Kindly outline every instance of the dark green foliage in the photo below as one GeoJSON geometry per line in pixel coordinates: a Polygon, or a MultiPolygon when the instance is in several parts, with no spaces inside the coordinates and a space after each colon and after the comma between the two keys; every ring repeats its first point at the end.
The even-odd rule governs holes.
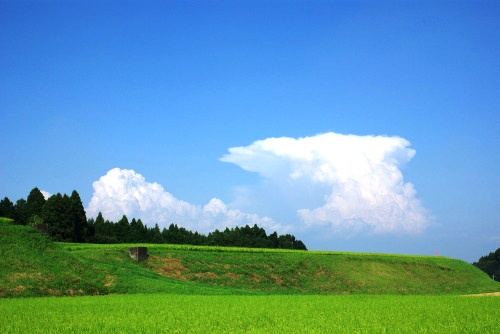
{"type": "Polygon", "coordinates": [[[74,240],[74,229],[72,213],[72,202],[69,196],[58,194],[51,196],[46,202],[43,209],[43,217],[44,223],[48,224],[49,228],[49,233],[55,241],[61,241],[70,242],[74,240]]]}
{"type": "Polygon", "coordinates": [[[207,239],[207,245],[222,246],[250,247],[255,248],[272,248],[297,249],[306,250],[305,245],[300,240],[296,240],[294,236],[289,234],[278,236],[276,232],[274,232],[268,237],[264,229],[259,227],[256,224],[252,227],[247,225],[243,227],[227,228],[222,232],[216,230],[208,234],[207,239]]]}
{"type": "Polygon", "coordinates": [[[304,244],[300,240],[296,240],[294,236],[289,234],[287,234],[278,237],[278,248],[293,249],[305,250],[306,248],[304,244]]]}
{"type": "Polygon", "coordinates": [[[259,228],[256,224],[251,228],[248,224],[243,227],[226,228],[223,232],[216,230],[206,235],[191,231],[173,224],[161,230],[157,223],[153,228],[149,228],[143,224],[141,220],[134,219],[130,222],[125,215],[116,223],[104,219],[100,211],[96,218],[87,220],[85,212],[80,196],[76,190],[72,192],[71,197],[59,193],[46,200],[40,190],[35,187],[28,196],[28,201],[20,198],[14,206],[6,196],[0,203],[0,216],[14,218],[16,224],[27,225],[25,224],[47,223],[49,230],[49,234],[55,241],[72,242],[83,242],[103,244],[142,242],[160,244],[164,243],[175,244],[225,246],[260,248],[276,248],[306,250],[304,243],[289,234],[279,236],[275,231],[268,236],[263,228],[259,228]]]}
{"type": "Polygon", "coordinates": [[[42,223],[42,213],[43,207],[46,201],[43,195],[39,189],[35,187],[30,193],[27,198],[27,200],[23,199],[19,199],[13,207],[11,202],[6,196],[0,204],[0,211],[6,211],[2,215],[6,217],[13,218],[16,224],[21,225],[25,225],[38,223],[42,223]]]}
{"type": "Polygon", "coordinates": [[[155,226],[151,229],[149,231],[149,242],[153,243],[158,244],[164,243],[164,241],[158,225],[159,224],[155,224],[155,226]]]}
{"type": "Polygon", "coordinates": [[[115,233],[115,224],[104,219],[100,211],[98,215],[95,220],[88,220],[89,230],[90,231],[94,232],[87,237],[87,242],[92,243],[102,244],[111,243],[118,243],[115,233]]]}
{"type": "Polygon", "coordinates": [[[116,237],[119,241],[124,243],[131,242],[130,227],[130,225],[128,219],[124,214],[121,219],[116,223],[115,228],[116,237]]]}
{"type": "Polygon", "coordinates": [[[49,234],[57,241],[64,241],[83,242],[87,236],[91,236],[93,232],[88,225],[83,205],[79,195],[75,189],[70,196],[59,194],[52,196],[46,201],[41,191],[35,187],[28,195],[27,200],[23,199],[19,199],[14,206],[6,196],[0,203],[0,215],[15,219],[15,224],[22,225],[32,225],[42,223],[46,223],[49,227],[49,234]]]}
{"type": "Polygon", "coordinates": [[[131,241],[136,240],[146,240],[148,236],[148,231],[146,227],[142,222],[141,219],[136,220],[135,218],[131,220],[130,227],[130,231],[129,236],[131,241]]]}
{"type": "Polygon", "coordinates": [[[84,208],[80,197],[77,191],[73,189],[70,199],[71,203],[70,205],[71,217],[73,229],[73,242],[83,242],[85,238],[86,234],[88,234],[88,227],[87,220],[84,208]]]}
{"type": "Polygon", "coordinates": [[[8,197],[6,197],[0,201],[0,217],[4,217],[8,218],[15,219],[15,209],[14,205],[10,200],[8,197]]]}
{"type": "Polygon", "coordinates": [[[27,201],[24,199],[20,199],[16,202],[15,207],[15,214],[14,221],[15,219],[15,224],[21,225],[25,225],[27,224],[30,217],[30,213],[28,210],[27,201]]]}
{"type": "Polygon", "coordinates": [[[30,193],[27,198],[26,206],[29,217],[28,223],[38,223],[40,222],[38,218],[42,217],[42,213],[43,207],[46,201],[45,198],[39,189],[36,186],[30,193]]]}
{"type": "Polygon", "coordinates": [[[149,228],[143,225],[142,221],[133,219],[130,224],[125,214],[117,223],[105,221],[100,212],[95,220],[91,219],[88,222],[89,230],[94,231],[93,235],[88,238],[86,242],[103,244],[110,243],[138,243],[136,242],[159,244],[165,243],[172,244],[202,245],[211,246],[225,246],[259,248],[275,248],[305,250],[307,249],[303,242],[295,239],[293,235],[288,234],[280,236],[275,232],[268,236],[264,229],[255,225],[251,227],[247,225],[243,227],[227,228],[222,232],[216,229],[215,231],[205,235],[190,231],[173,223],[166,229],[160,230],[157,223],[153,228],[149,228]]]}
{"type": "Polygon", "coordinates": [[[247,225],[243,227],[227,228],[222,232],[216,230],[206,235],[190,231],[175,224],[170,224],[170,226],[161,230],[157,223],[153,228],[149,228],[143,224],[141,220],[132,219],[130,223],[125,215],[116,223],[104,220],[101,211],[95,219],[88,219],[88,229],[91,233],[85,242],[102,244],[123,243],[138,243],[136,242],[159,244],[165,243],[170,244],[202,245],[211,246],[226,246],[260,248],[280,248],[287,249],[308,250],[303,242],[295,239],[293,235],[288,234],[279,236],[275,231],[267,237],[265,230],[255,225],[251,227],[247,225]]]}
{"type": "Polygon", "coordinates": [[[472,264],[477,267],[486,273],[496,281],[500,281],[500,247],[494,252],[492,252],[488,255],[482,257],[476,262],[472,264]]]}

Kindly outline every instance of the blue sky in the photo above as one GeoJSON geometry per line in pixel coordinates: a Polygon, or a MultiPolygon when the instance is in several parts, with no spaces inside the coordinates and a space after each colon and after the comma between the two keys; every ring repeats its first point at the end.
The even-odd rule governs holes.
{"type": "Polygon", "coordinates": [[[500,4],[494,1],[60,1],[1,1],[0,8],[0,197],[25,198],[34,186],[50,193],[79,191],[89,216],[99,209],[111,216],[126,213],[145,218],[148,224],[176,222],[194,230],[204,231],[242,223],[253,223],[293,234],[313,249],[446,255],[472,262],[500,246],[499,110],[500,4]]]}

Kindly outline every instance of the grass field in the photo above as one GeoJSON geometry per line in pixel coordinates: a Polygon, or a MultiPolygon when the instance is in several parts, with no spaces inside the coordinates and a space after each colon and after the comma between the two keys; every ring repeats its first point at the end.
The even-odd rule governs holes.
{"type": "Polygon", "coordinates": [[[77,258],[54,243],[45,235],[28,226],[1,224],[0,229],[0,297],[32,297],[48,295],[82,295],[97,294],[106,292],[103,282],[106,278],[106,273],[88,262],[77,258]]]}
{"type": "Polygon", "coordinates": [[[170,245],[148,245],[149,259],[143,262],[133,262],[128,253],[128,248],[135,245],[99,245],[54,243],[30,227],[12,225],[7,222],[0,224],[0,296],[10,298],[0,298],[0,333],[263,333],[499,333],[500,297],[484,296],[461,296],[470,293],[500,292],[500,285],[478,269],[462,261],[441,257],[331,252],[297,251],[170,245]]]}
{"type": "Polygon", "coordinates": [[[422,296],[380,296],[366,295],[344,296],[292,295],[246,296],[213,296],[156,294],[99,296],[25,299],[0,299],[0,326],[2,333],[482,333],[499,333],[498,321],[500,314],[500,297],[422,296]]]}
{"type": "Polygon", "coordinates": [[[102,245],[53,243],[44,235],[27,226],[0,224],[0,297],[25,297],[75,295],[96,295],[114,293],[163,293],[225,295],[294,294],[460,294],[494,292],[500,291],[500,285],[489,278],[485,273],[465,262],[444,257],[308,251],[301,251],[173,245],[148,245],[149,260],[139,263],[131,260],[127,250],[133,245],[102,245]]]}
{"type": "MultiPolygon", "coordinates": [[[[489,279],[487,275],[465,262],[444,257],[434,256],[421,256],[313,251],[302,251],[174,245],[147,245],[150,256],[148,261],[137,265],[131,263],[126,251],[131,245],[104,245],[60,244],[66,249],[79,258],[110,268],[120,262],[122,267],[117,269],[118,274],[126,266],[128,274],[138,270],[144,270],[144,275],[154,273],[160,274],[170,282],[185,283],[196,283],[204,287],[232,289],[240,293],[316,294],[461,294],[500,291],[500,285],[489,279]]],[[[137,279],[117,274],[117,283],[110,288],[115,292],[120,293],[133,291],[133,286],[119,287],[125,282],[137,279]]],[[[150,277],[159,280],[158,275],[150,277]]]]}

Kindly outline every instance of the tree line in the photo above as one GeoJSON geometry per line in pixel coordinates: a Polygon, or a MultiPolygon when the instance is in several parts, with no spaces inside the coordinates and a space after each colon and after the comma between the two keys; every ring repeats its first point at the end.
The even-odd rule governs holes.
{"type": "Polygon", "coordinates": [[[487,255],[481,257],[478,261],[472,264],[477,267],[486,273],[496,281],[500,281],[500,247],[495,252],[491,252],[487,255]]]}
{"type": "Polygon", "coordinates": [[[29,194],[27,199],[19,199],[15,204],[6,197],[0,201],[0,217],[12,218],[16,224],[27,225],[47,224],[49,234],[53,240],[62,242],[111,243],[158,243],[204,245],[246,247],[262,248],[307,249],[304,243],[291,234],[279,235],[275,232],[267,235],[264,229],[257,226],[250,226],[227,228],[222,231],[216,230],[206,235],[191,231],[174,224],[162,229],[156,224],[152,227],[148,227],[139,219],[134,218],[130,221],[125,215],[117,222],[105,220],[100,211],[96,218],[87,219],[83,205],[78,193],[75,189],[70,195],[57,193],[46,199],[39,189],[35,187],[29,194]]]}

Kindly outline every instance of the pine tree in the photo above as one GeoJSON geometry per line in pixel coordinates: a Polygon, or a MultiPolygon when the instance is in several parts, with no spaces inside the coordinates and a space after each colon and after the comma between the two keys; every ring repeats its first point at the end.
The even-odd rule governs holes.
{"type": "Polygon", "coordinates": [[[103,216],[101,212],[99,212],[95,220],[95,234],[101,234],[103,230],[103,227],[105,222],[103,216]]]}
{"type": "Polygon", "coordinates": [[[149,239],[150,242],[153,243],[158,244],[163,243],[163,238],[160,230],[158,224],[155,224],[154,228],[151,229],[149,233],[150,234],[149,239]]]}
{"type": "Polygon", "coordinates": [[[15,224],[22,225],[26,225],[28,222],[30,215],[28,211],[27,205],[27,201],[25,199],[21,198],[16,203],[14,207],[15,209],[15,214],[14,221],[15,219],[15,224]]]}
{"type": "Polygon", "coordinates": [[[124,214],[120,220],[119,220],[115,226],[117,242],[120,243],[124,243],[131,242],[130,237],[130,225],[128,219],[124,214]]]}
{"type": "Polygon", "coordinates": [[[270,247],[273,248],[278,248],[279,245],[277,232],[276,231],[271,234],[270,234],[268,238],[270,242],[270,247]]]}
{"type": "Polygon", "coordinates": [[[46,201],[44,196],[36,186],[30,193],[27,198],[26,208],[28,217],[28,223],[34,223],[38,221],[42,214],[43,207],[46,201]]]}
{"type": "Polygon", "coordinates": [[[101,212],[99,212],[94,222],[94,234],[91,240],[94,243],[100,243],[98,244],[107,243],[117,243],[115,232],[114,224],[106,220],[105,221],[101,212]]]}
{"type": "Polygon", "coordinates": [[[137,219],[133,218],[130,224],[130,242],[147,242],[147,230],[140,219],[136,220],[137,219]]]}
{"type": "Polygon", "coordinates": [[[8,218],[15,219],[15,209],[14,205],[7,196],[4,199],[0,201],[0,217],[4,217],[8,218]]]}
{"type": "Polygon", "coordinates": [[[72,222],[73,228],[73,242],[84,242],[85,237],[88,233],[88,227],[87,220],[84,208],[80,197],[77,191],[73,189],[70,199],[71,203],[70,206],[71,216],[70,218],[72,222]]]}
{"type": "Polygon", "coordinates": [[[74,240],[74,226],[72,217],[71,202],[70,197],[65,194],[64,196],[59,193],[52,196],[46,201],[42,211],[42,217],[45,223],[47,223],[49,228],[49,233],[54,240],[69,242],[74,240]]]}

